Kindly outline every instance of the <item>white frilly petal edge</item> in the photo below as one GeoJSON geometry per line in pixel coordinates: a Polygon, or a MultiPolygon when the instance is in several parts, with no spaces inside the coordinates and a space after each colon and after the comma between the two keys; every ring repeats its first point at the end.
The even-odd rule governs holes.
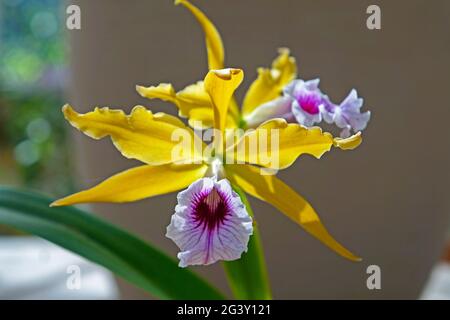
{"type": "Polygon", "coordinates": [[[367,111],[361,114],[361,108],[363,104],[363,99],[358,97],[357,92],[354,88],[351,91],[341,104],[335,108],[334,121],[339,128],[343,129],[341,133],[341,137],[346,137],[350,136],[350,129],[356,132],[361,131],[365,129],[370,119],[371,115],[370,111],[367,111]]]}

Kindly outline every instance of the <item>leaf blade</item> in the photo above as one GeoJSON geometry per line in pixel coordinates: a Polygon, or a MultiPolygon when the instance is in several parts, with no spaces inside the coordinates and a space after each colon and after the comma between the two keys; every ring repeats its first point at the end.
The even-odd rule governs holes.
{"type": "Polygon", "coordinates": [[[92,215],[73,207],[55,208],[48,207],[50,199],[27,192],[18,191],[8,188],[0,187],[0,224],[5,224],[17,228],[44,238],[76,253],[109,269],[123,278],[149,292],[156,297],[163,299],[223,299],[223,295],[201,278],[189,270],[179,268],[176,262],[160,251],[150,246],[138,238],[92,215]]]}

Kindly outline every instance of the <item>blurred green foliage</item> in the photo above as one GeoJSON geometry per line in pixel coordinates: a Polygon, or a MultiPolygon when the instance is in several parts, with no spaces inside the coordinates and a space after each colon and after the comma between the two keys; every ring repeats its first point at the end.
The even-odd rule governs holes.
{"type": "Polygon", "coordinates": [[[0,5],[0,183],[17,184],[47,192],[58,196],[72,192],[72,180],[66,139],[65,124],[60,109],[64,102],[63,93],[67,80],[67,66],[66,61],[67,51],[65,43],[65,2],[58,0],[1,0],[0,5]]]}

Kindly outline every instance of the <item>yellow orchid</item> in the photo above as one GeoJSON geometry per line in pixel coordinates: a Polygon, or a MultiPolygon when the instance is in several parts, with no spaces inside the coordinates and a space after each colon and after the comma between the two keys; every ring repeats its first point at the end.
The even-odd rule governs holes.
{"type": "MultiPolygon", "coordinates": [[[[213,177],[219,174],[247,193],[271,204],[300,225],[307,231],[341,255],[352,260],[359,259],[333,239],[322,224],[314,209],[299,195],[273,175],[261,175],[258,168],[260,157],[248,157],[257,161],[253,163],[244,160],[246,164],[225,164],[219,151],[209,158],[204,157],[205,144],[201,142],[202,151],[195,148],[182,152],[186,157],[173,157],[173,150],[179,141],[173,141],[172,134],[178,130],[182,130],[196,140],[194,132],[175,117],[162,113],[155,114],[141,106],[135,107],[129,116],[125,115],[123,111],[104,108],[95,110],[86,114],[78,114],[68,104],[62,108],[66,119],[75,127],[94,139],[99,139],[110,136],[115,146],[125,157],[142,161],[145,165],[122,172],[108,179],[91,189],[77,193],[56,201],[51,205],[60,206],[91,202],[130,202],[183,189],[205,176],[213,177]]],[[[267,128],[280,130],[279,149],[280,164],[279,168],[286,167],[303,153],[310,154],[318,158],[334,145],[341,148],[350,148],[358,144],[360,135],[345,139],[334,139],[329,133],[324,133],[318,128],[308,129],[298,124],[287,124],[283,119],[273,119],[260,126],[256,131],[267,128]]],[[[243,79],[243,71],[239,69],[210,70],[205,78],[205,89],[213,102],[214,127],[223,132],[226,114],[232,95],[243,79]]],[[[237,146],[256,132],[252,131],[243,136],[233,147],[237,146]]]]}
{"type": "MultiPolygon", "coordinates": [[[[248,91],[240,110],[233,96],[244,77],[242,69],[232,68],[224,69],[224,51],[220,36],[216,28],[200,10],[187,1],[179,0],[197,19],[205,32],[209,66],[210,70],[204,79],[177,93],[169,83],[146,88],[138,85],[137,90],[142,96],[152,99],[157,98],[172,102],[179,108],[179,117],[188,118],[190,127],[215,129],[212,142],[209,147],[196,132],[176,117],[163,113],[154,113],[141,106],[136,106],[129,116],[122,111],[100,108],[85,114],[78,114],[68,104],[63,107],[64,116],[73,126],[94,139],[99,139],[109,136],[116,147],[125,157],[141,161],[145,164],[113,176],[93,188],[74,194],[54,202],[53,207],[93,202],[129,202],[188,188],[178,194],[178,204],[166,233],[180,248],[180,266],[199,264],[209,264],[219,260],[236,260],[245,251],[253,228],[252,220],[239,197],[232,189],[238,189],[272,205],[330,248],[345,258],[355,261],[361,260],[335,240],[324,227],[315,211],[307,201],[274,175],[261,172],[264,168],[274,170],[287,168],[303,153],[319,158],[334,146],[344,150],[355,149],[361,142],[361,132],[345,138],[336,138],[317,127],[307,127],[299,122],[288,123],[287,118],[279,115],[289,97],[280,97],[281,93],[295,81],[297,69],[295,61],[289,54],[289,50],[281,49],[280,54],[270,69],[260,69],[258,77],[248,91]],[[180,147],[180,135],[191,142],[180,147]],[[236,136],[236,131],[249,128],[253,129],[236,136]]],[[[360,109],[352,107],[360,101],[353,95],[347,104],[353,108],[333,106],[337,111],[326,109],[335,119],[348,119],[343,111],[360,109]]],[[[314,100],[309,96],[302,100],[304,110],[318,108],[314,100]]],[[[293,83],[312,92],[317,86],[317,82],[293,83]]],[[[332,107],[325,104],[325,96],[319,95],[320,108],[332,107]]],[[[293,95],[297,94],[296,88],[292,88],[293,95]]]]}

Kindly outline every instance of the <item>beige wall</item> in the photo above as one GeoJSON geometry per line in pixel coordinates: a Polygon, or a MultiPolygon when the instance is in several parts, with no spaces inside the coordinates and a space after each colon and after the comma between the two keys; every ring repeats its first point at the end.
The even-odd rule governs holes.
{"type": "MultiPolygon", "coordinates": [[[[354,85],[373,114],[362,146],[355,152],[331,152],[320,161],[305,157],[279,176],[311,201],[335,237],[364,258],[363,262],[355,264],[336,256],[274,209],[258,201],[252,201],[262,233],[274,293],[276,298],[416,298],[432,264],[439,257],[449,220],[449,137],[447,120],[450,115],[449,101],[450,3],[444,0],[424,1],[330,1],[209,0],[197,2],[218,25],[225,41],[228,65],[245,68],[246,74],[245,87],[255,78],[257,66],[269,65],[279,46],[289,46],[299,62],[300,77],[307,79],[320,76],[323,88],[335,100],[341,100],[354,85]],[[376,2],[382,7],[382,31],[370,31],[365,27],[366,7],[376,2]],[[382,291],[373,292],[366,289],[366,266],[377,263],[382,269],[382,291]]],[[[90,0],[74,1],[82,8],[82,31],[71,31],[73,81],[68,99],[78,110],[88,110],[97,105],[129,109],[135,104],[144,104],[154,110],[176,113],[174,106],[159,102],[149,102],[139,97],[133,88],[137,84],[148,85],[171,81],[178,89],[202,78],[207,70],[202,32],[191,15],[184,9],[166,0],[90,0]]],[[[127,205],[96,205],[94,210],[112,221],[138,233],[151,242],[175,255],[176,247],[164,234],[176,200],[175,193],[127,205]]],[[[90,186],[119,171],[136,164],[121,157],[108,140],[96,142],[74,131],[81,187],[90,186]]],[[[220,265],[196,269],[212,279],[222,288],[226,286],[220,265]]],[[[142,293],[124,284],[124,297],[145,297],[142,293]]],[[[237,96],[242,97],[244,90],[240,89],[237,96]]]]}

